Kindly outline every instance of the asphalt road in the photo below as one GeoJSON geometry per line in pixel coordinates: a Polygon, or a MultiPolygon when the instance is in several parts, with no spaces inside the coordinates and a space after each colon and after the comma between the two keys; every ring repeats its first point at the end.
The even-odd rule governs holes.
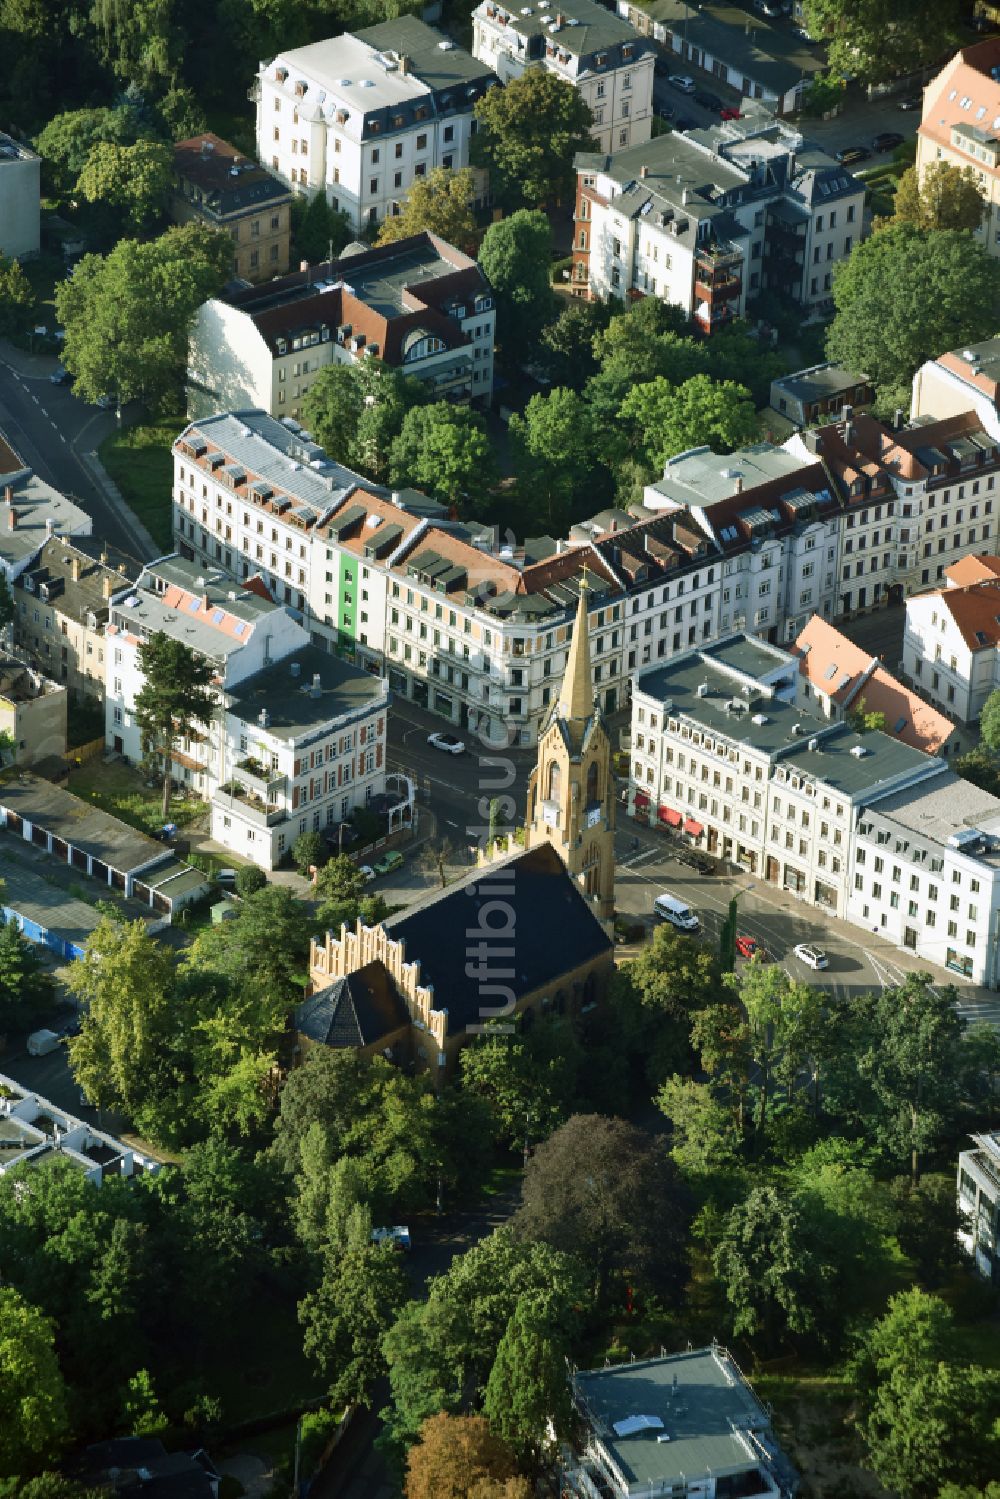
{"type": "Polygon", "coordinates": [[[20,456],[38,475],[74,501],[93,519],[93,535],[141,561],[147,550],[129,524],[128,517],[113,506],[94,479],[83,455],[93,452],[115,426],[116,416],[76,399],[70,387],[53,385],[47,374],[23,375],[0,361],[0,429],[20,456]]]}

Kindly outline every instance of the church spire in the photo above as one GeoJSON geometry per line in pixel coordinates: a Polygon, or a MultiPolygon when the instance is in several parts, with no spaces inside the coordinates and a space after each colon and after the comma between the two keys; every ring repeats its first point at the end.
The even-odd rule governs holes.
{"type": "Polygon", "coordinates": [[[594,714],[593,679],[591,665],[587,600],[589,588],[584,567],[580,587],[578,607],[560,695],[560,716],[569,720],[586,720],[594,714]]]}

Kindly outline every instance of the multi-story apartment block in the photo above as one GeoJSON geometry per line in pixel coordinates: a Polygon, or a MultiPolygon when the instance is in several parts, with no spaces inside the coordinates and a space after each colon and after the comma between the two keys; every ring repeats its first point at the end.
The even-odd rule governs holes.
{"type": "Polygon", "coordinates": [[[915,374],[912,384],[911,419],[926,417],[937,419],[974,411],[990,435],[1000,435],[1000,337],[944,353],[924,363],[915,374]]]}
{"type": "Polygon", "coordinates": [[[770,410],[796,427],[801,428],[820,424],[825,417],[839,417],[844,406],[849,405],[856,411],[866,408],[874,398],[874,389],[867,376],[859,375],[839,366],[826,362],[787,375],[772,381],[769,403],[770,410]]]}
{"type": "Polygon", "coordinates": [[[113,604],[107,634],[106,712],[108,745],[136,764],[146,755],[134,714],[135,697],[144,682],[138,648],[157,631],[180,640],[214,665],[219,711],[206,729],[187,738],[173,753],[174,776],[211,802],[213,837],[268,869],[278,863],[300,833],[338,823],[384,788],[387,691],[381,680],[308,645],[308,635],[287,610],[276,605],[257,576],[241,588],[220,571],[205,573],[176,555],[147,566],[133,592],[113,604]]]}
{"type": "Polygon", "coordinates": [[[331,364],[357,363],[370,355],[428,384],[435,399],[489,401],[492,395],[495,321],[493,290],[475,261],[429,232],[374,248],[356,248],[336,261],[300,270],[262,287],[232,290],[202,305],[193,321],[188,356],[188,412],[194,417],[226,410],[262,408],[278,418],[299,416],[302,399],[320,371],[331,364]]]}
{"type": "Polygon", "coordinates": [[[280,179],[302,193],[324,192],[331,206],[347,216],[356,231],[397,213],[412,183],[436,167],[460,169],[469,165],[469,144],[474,127],[473,105],[497,79],[494,73],[440,33],[411,15],[283,53],[261,67],[251,96],[256,102],[257,155],[280,179]]]}
{"type": "Polygon", "coordinates": [[[971,168],[975,173],[986,204],[983,221],[974,233],[990,254],[1000,255],[1000,39],[993,37],[958,51],[924,90],[922,118],[917,130],[917,171],[922,175],[933,162],[943,161],[959,169],[971,168]]]}
{"type": "Polygon", "coordinates": [[[41,159],[27,146],[0,131],[0,256],[20,259],[37,255],[40,245],[40,177],[41,159]]]}
{"type": "Polygon", "coordinates": [[[959,724],[970,725],[977,722],[986,699],[1000,684],[1000,558],[968,556],[946,570],[946,589],[919,594],[907,600],[903,647],[903,671],[921,693],[937,704],[959,724]]]}
{"type": "Polygon", "coordinates": [[[505,82],[520,77],[528,67],[542,67],[576,88],[592,113],[594,137],[602,153],[648,142],[652,131],[655,48],[628,23],[594,0],[538,0],[532,8],[503,4],[496,0],[481,0],[473,12],[473,53],[505,82]]]}
{"type": "Polygon", "coordinates": [[[789,1499],[798,1489],[798,1477],[776,1442],[769,1415],[729,1352],[714,1342],[710,1347],[587,1371],[572,1371],[569,1379],[580,1432],[573,1458],[562,1467],[560,1492],[569,1499],[640,1499],[644,1496],[671,1496],[675,1499],[789,1499]]]}
{"type": "Polygon", "coordinates": [[[103,700],[105,672],[105,630],[113,597],[123,597],[132,587],[128,564],[123,560],[117,567],[110,564],[106,550],[97,559],[79,542],[74,544],[59,536],[45,540],[34,564],[20,574],[12,590],[17,611],[13,626],[14,640],[19,650],[34,666],[65,686],[74,701],[103,700]]]}
{"type": "Polygon", "coordinates": [[[255,283],[285,274],[289,268],[291,190],[257,163],[240,154],[236,148],[209,131],[174,145],[174,189],[170,202],[170,217],[179,224],[197,220],[230,235],[234,243],[233,276],[255,283]]]}
{"type": "Polygon", "coordinates": [[[745,635],[734,635],[705,649],[686,653],[634,679],[632,704],[630,810],[676,829],[710,852],[841,916],[848,914],[849,857],[859,812],[872,800],[942,772],[942,762],[877,731],[857,733],[847,725],[817,718],[795,704],[798,661],[791,655],[745,635]]]}
{"type": "Polygon", "coordinates": [[[960,1222],[959,1239],[968,1254],[973,1258],[979,1274],[989,1281],[1000,1279],[1000,1132],[971,1136],[975,1148],[961,1152],[959,1156],[957,1202],[960,1222]]]}
{"type": "Polygon", "coordinates": [[[55,536],[90,536],[93,522],[86,513],[36,475],[0,435],[0,564],[9,584],[13,585],[19,576],[31,566],[48,539],[55,536]]]}
{"type": "Polygon", "coordinates": [[[979,984],[997,988],[1000,978],[997,959],[1000,915],[1000,800],[948,770],[940,770],[917,785],[894,792],[888,787],[870,800],[859,817],[853,844],[847,918],[920,956],[979,984]]]}
{"type": "Polygon", "coordinates": [[[814,615],[799,635],[793,648],[799,659],[798,702],[809,711],[835,721],[854,721],[870,714],[882,715],[884,732],[921,751],[946,757],[960,752],[960,736],[949,719],[885,670],[879,657],[866,652],[818,615],[814,615]]]}
{"type": "Polygon", "coordinates": [[[744,118],[681,134],[676,132],[611,155],[581,154],[576,157],[577,195],[571,290],[574,294],[603,300],[647,293],[679,306],[707,333],[744,312],[746,298],[764,290],[778,291],[806,305],[830,298],[833,266],[846,258],[863,233],[864,186],[821,149],[759,105],[748,107],[744,118]]]}

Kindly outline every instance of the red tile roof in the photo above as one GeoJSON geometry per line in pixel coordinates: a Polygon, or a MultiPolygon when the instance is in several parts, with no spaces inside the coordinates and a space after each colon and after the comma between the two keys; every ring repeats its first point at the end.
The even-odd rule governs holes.
{"type": "Polygon", "coordinates": [[[972,652],[1000,645],[1000,579],[995,582],[983,582],[962,587],[954,587],[932,595],[950,613],[961,633],[964,641],[972,652]]]}
{"type": "Polygon", "coordinates": [[[986,582],[1000,578],[1000,557],[983,554],[971,554],[957,560],[945,569],[945,575],[950,585],[959,587],[981,582],[986,582]]]}

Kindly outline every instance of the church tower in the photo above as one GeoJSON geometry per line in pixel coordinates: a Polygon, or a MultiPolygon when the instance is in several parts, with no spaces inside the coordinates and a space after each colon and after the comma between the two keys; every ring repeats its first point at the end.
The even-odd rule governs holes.
{"type": "Polygon", "coordinates": [[[553,705],[539,739],[537,762],[529,780],[526,843],[528,849],[548,841],[557,852],[600,920],[610,923],[614,912],[614,854],[615,790],[611,767],[611,743],[594,696],[589,643],[586,580],[584,576],[560,697],[553,705]]]}

